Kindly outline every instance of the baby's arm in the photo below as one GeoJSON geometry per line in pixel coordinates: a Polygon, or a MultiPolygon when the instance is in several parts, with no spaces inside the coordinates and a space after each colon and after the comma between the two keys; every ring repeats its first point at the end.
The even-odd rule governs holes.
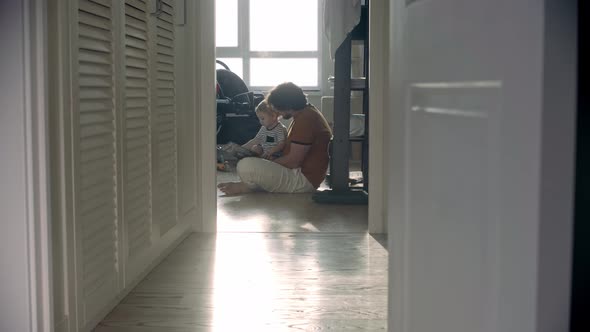
{"type": "Polygon", "coordinates": [[[241,146],[247,149],[252,150],[253,147],[261,144],[261,139],[262,135],[261,130],[262,132],[262,126],[261,128],[254,138],[253,138],[246,143],[241,146]]]}
{"type": "Polygon", "coordinates": [[[280,124],[279,125],[279,131],[277,137],[277,139],[278,143],[270,149],[269,150],[269,151],[262,156],[267,159],[272,159],[273,154],[280,152],[283,150],[286,144],[286,140],[287,132],[285,127],[280,124]]]}
{"type": "Polygon", "coordinates": [[[259,144],[259,141],[257,137],[254,137],[246,143],[241,146],[245,148],[247,149],[250,149],[255,145],[259,144]]]}
{"type": "Polygon", "coordinates": [[[265,158],[269,158],[274,154],[278,152],[282,151],[285,146],[285,140],[283,140],[276,145],[271,148],[264,156],[265,158]]]}

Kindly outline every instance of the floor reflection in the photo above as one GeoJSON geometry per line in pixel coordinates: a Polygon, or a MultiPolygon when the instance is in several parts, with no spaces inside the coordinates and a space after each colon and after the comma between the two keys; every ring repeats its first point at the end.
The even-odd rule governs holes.
{"type": "Polygon", "coordinates": [[[240,233],[192,234],[144,279],[100,324],[96,330],[101,332],[214,331],[386,331],[387,252],[373,237],[365,233],[316,233],[240,233]]]}

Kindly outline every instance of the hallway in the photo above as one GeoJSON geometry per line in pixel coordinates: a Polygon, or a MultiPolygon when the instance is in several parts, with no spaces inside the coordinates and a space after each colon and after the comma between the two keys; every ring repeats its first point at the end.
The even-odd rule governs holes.
{"type": "MultiPolygon", "coordinates": [[[[96,328],[96,332],[212,331],[385,331],[387,315],[387,254],[384,237],[366,234],[367,206],[318,205],[312,202],[310,195],[272,195],[263,193],[236,197],[218,197],[218,234],[193,233],[187,238],[130,293],[96,328]]],[[[228,174],[222,174],[227,181],[228,174]]]]}

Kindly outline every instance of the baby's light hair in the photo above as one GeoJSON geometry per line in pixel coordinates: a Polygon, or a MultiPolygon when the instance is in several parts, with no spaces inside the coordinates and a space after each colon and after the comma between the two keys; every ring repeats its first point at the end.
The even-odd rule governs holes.
{"type": "Polygon", "coordinates": [[[270,106],[266,100],[262,100],[258,105],[255,110],[256,113],[264,113],[274,115],[278,115],[278,113],[270,107],[270,106]]]}

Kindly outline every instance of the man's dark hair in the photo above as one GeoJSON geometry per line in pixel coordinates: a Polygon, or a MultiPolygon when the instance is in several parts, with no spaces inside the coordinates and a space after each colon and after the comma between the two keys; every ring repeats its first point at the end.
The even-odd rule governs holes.
{"type": "Polygon", "coordinates": [[[304,108],[307,104],[307,99],[302,89],[298,86],[291,82],[286,82],[278,85],[271,90],[268,95],[267,98],[268,103],[272,105],[275,109],[280,111],[295,110],[300,110],[304,108]]]}

